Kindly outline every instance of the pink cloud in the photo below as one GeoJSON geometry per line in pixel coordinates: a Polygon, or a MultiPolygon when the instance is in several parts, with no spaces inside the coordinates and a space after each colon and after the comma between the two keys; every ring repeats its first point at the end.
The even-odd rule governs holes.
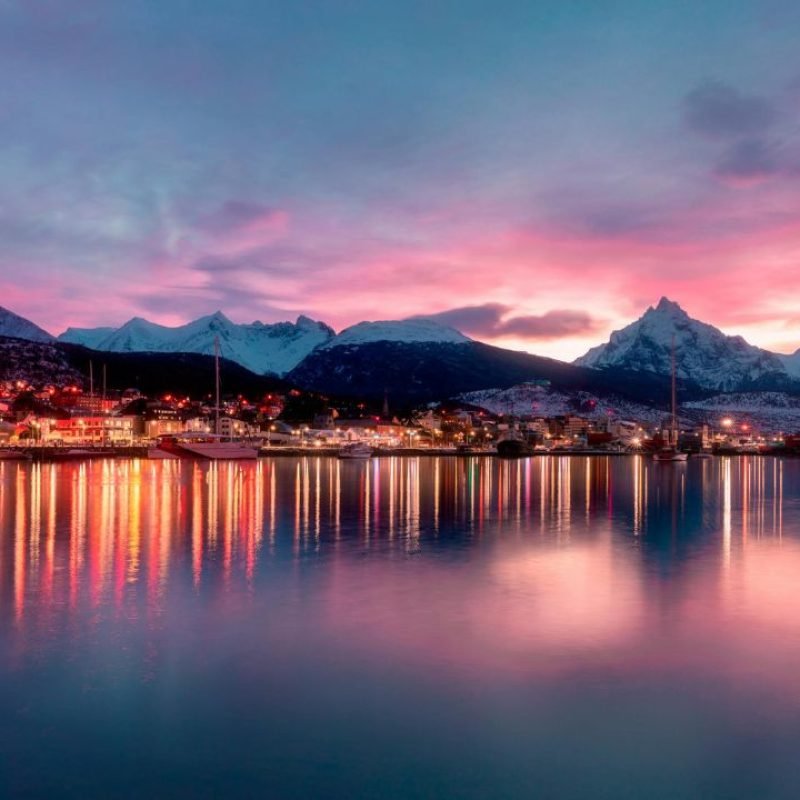
{"type": "Polygon", "coordinates": [[[787,342],[787,332],[769,329],[795,316],[792,298],[800,288],[800,224],[785,211],[798,199],[793,190],[774,186],[735,191],[702,205],[676,212],[655,224],[630,230],[575,232],[554,224],[503,225],[489,220],[477,226],[467,213],[461,224],[443,209],[441,225],[415,223],[412,231],[378,232],[370,224],[320,214],[296,214],[271,206],[232,201],[190,224],[177,224],[142,244],[143,261],[129,270],[99,272],[87,279],[77,268],[56,271],[41,264],[26,265],[23,270],[31,276],[48,274],[48,281],[36,280],[36,292],[20,290],[17,282],[7,281],[5,305],[56,332],[69,324],[118,324],[137,313],[171,325],[220,307],[241,322],[259,318],[270,321],[304,312],[340,328],[364,319],[428,315],[474,307],[496,307],[498,320],[472,325],[479,339],[571,359],[638,315],[664,293],[677,300],[692,314],[736,333],[738,328],[756,343],[787,342]]]}

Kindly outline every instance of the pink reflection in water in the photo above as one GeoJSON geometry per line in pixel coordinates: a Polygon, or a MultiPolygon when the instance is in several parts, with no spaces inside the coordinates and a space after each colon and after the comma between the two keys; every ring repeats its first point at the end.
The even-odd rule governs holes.
{"type": "Polygon", "coordinates": [[[235,620],[260,604],[280,609],[283,636],[315,636],[376,661],[414,668],[434,666],[477,678],[486,673],[513,675],[584,669],[588,663],[629,675],[639,670],[722,669],[731,676],[766,675],[787,680],[800,664],[800,607],[795,587],[800,568],[797,509],[798,465],[771,459],[723,459],[667,468],[642,459],[545,458],[511,463],[484,459],[384,459],[358,465],[311,457],[240,464],[129,461],[55,465],[0,464],[0,622],[11,626],[20,651],[48,630],[115,619],[159,625],[165,616],[235,620]]]}

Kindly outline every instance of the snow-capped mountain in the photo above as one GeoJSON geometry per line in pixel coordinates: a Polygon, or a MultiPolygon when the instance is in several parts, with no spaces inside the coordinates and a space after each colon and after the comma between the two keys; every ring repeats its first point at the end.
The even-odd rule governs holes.
{"type": "Polygon", "coordinates": [[[434,343],[460,344],[472,341],[455,329],[428,319],[407,319],[392,321],[364,321],[345,329],[322,346],[327,349],[343,346],[358,345],[376,342],[434,343]]]}
{"type": "Polygon", "coordinates": [[[170,327],[159,325],[138,317],[132,319],[117,329],[67,329],[58,340],[81,344],[101,351],[122,352],[179,352],[213,354],[215,338],[219,340],[221,355],[259,374],[269,373],[283,375],[294,367],[314,349],[330,340],[335,332],[323,323],[301,316],[295,322],[238,324],[232,322],[220,311],[182,326],[170,327]]]}
{"type": "MultiPolygon", "coordinates": [[[[361,322],[337,333],[325,324],[300,315],[295,322],[234,324],[221,311],[178,327],[158,325],[137,316],[118,328],[67,329],[57,341],[108,352],[213,354],[215,338],[219,340],[221,355],[256,373],[287,377],[298,385],[326,393],[359,396],[382,396],[386,389],[396,397],[423,399],[449,396],[481,389],[501,389],[536,378],[555,380],[566,392],[591,391],[603,397],[611,393],[631,401],[661,405],[668,400],[672,341],[674,336],[681,400],[699,399],[711,392],[786,391],[800,396],[800,352],[782,356],[751,345],[739,336],[728,336],[714,327],[689,317],[678,304],[663,297],[656,307],[650,307],[640,319],[611,335],[609,342],[592,349],[571,365],[485,345],[434,319],[417,317],[400,320],[361,322]]],[[[50,334],[5,309],[0,309],[0,335],[40,341],[52,341],[50,334]]]]}
{"type": "Polygon", "coordinates": [[[49,342],[53,341],[54,337],[28,320],[0,306],[0,336],[12,337],[17,338],[40,342],[49,342]]]}
{"type": "Polygon", "coordinates": [[[628,370],[668,375],[671,371],[671,349],[674,336],[677,376],[705,388],[730,391],[746,388],[768,388],[771,381],[782,382],[791,378],[785,362],[780,356],[749,344],[741,336],[728,336],[713,326],[691,318],[678,304],[663,297],[656,307],[650,307],[641,318],[621,330],[613,332],[607,343],[591,349],[573,363],[579,366],[597,368],[620,367],[628,370]]]}

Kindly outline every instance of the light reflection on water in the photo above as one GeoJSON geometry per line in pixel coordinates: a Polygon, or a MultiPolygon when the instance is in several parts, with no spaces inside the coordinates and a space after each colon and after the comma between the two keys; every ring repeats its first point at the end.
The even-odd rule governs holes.
{"type": "Polygon", "coordinates": [[[800,724],[800,462],[744,457],[665,465],[642,458],[384,459],[358,463],[311,457],[242,464],[137,461],[0,465],[0,791],[36,796],[495,797],[797,797],[800,787],[793,751],[800,724]]]}

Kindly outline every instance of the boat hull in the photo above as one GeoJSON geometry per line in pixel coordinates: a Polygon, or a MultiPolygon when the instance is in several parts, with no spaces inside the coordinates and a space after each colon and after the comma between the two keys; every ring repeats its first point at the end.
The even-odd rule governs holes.
{"type": "Polygon", "coordinates": [[[158,446],[155,450],[160,450],[163,455],[150,455],[150,457],[163,458],[176,458],[210,460],[252,460],[258,458],[258,448],[235,442],[228,443],[208,442],[169,442],[158,446]]]}
{"type": "Polygon", "coordinates": [[[372,449],[368,447],[354,446],[349,447],[344,447],[337,452],[337,458],[344,460],[365,460],[372,457],[372,449]]]}
{"type": "Polygon", "coordinates": [[[0,460],[30,460],[31,458],[30,454],[21,451],[0,449],[0,460]]]}
{"type": "Polygon", "coordinates": [[[498,442],[497,447],[497,453],[499,457],[506,458],[521,458],[533,455],[534,449],[527,443],[521,440],[511,439],[498,442]]]}
{"type": "Polygon", "coordinates": [[[679,463],[686,462],[688,458],[688,454],[684,453],[673,453],[669,454],[657,454],[653,457],[655,461],[661,463],[679,463]]]}

